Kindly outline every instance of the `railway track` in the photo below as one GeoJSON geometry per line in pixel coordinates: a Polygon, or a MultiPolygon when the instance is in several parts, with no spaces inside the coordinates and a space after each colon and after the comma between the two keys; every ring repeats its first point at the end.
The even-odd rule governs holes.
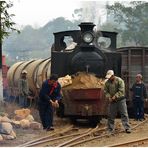
{"type": "Polygon", "coordinates": [[[34,140],[30,141],[18,146],[19,147],[28,147],[32,145],[33,144],[38,143],[36,142],[41,142],[45,140],[49,139],[55,136],[64,134],[65,133],[72,130],[73,129],[73,125],[68,125],[70,126],[66,126],[68,127],[63,129],[64,130],[61,129],[59,133],[59,131],[57,132],[56,130],[52,133],[50,135],[39,138],[34,140]]]}
{"type": "Polygon", "coordinates": [[[36,147],[51,146],[53,146],[51,147],[56,146],[60,147],[70,145],[68,144],[74,143],[79,141],[79,139],[83,138],[87,138],[85,137],[89,136],[94,133],[99,131],[103,131],[107,128],[106,127],[100,128],[97,126],[94,128],[76,128],[72,127],[66,128],[68,129],[60,132],[56,132],[48,136],[47,136],[40,138],[37,139],[23,144],[18,147],[36,147]]]}
{"type": "MultiPolygon", "coordinates": [[[[100,133],[96,136],[97,135],[90,135],[92,136],[86,139],[79,140],[78,142],[72,143],[68,145],[64,145],[67,146],[71,147],[74,146],[80,146],[81,144],[89,142],[94,140],[103,138],[104,137],[108,137],[108,134],[104,133],[105,134],[100,133]]],[[[132,126],[132,130],[133,130],[147,122],[148,122],[148,119],[144,120],[143,122],[139,123],[133,127],[132,126]]],[[[123,130],[121,130],[118,132],[114,134],[118,134],[126,131],[123,130]]],[[[111,147],[109,146],[104,146],[107,147],[111,147]]]]}
{"type": "MultiPolygon", "coordinates": [[[[142,138],[135,140],[122,143],[105,146],[108,147],[132,147],[147,146],[148,144],[148,137],[143,137],[145,138],[142,138]]],[[[148,114],[145,114],[145,116],[147,119],[133,127],[132,130],[136,128],[141,125],[142,125],[147,122],[148,122],[148,114]]]]}
{"type": "MultiPolygon", "coordinates": [[[[73,138],[77,136],[82,135],[92,130],[90,129],[85,130],[87,131],[79,132],[77,130],[77,132],[73,134],[68,134],[72,132],[70,131],[70,130],[66,132],[62,132],[62,134],[58,134],[54,137],[47,138],[43,140],[36,142],[35,142],[31,144],[27,145],[27,147],[30,146],[28,147],[33,147],[38,146],[39,147],[50,146],[54,147],[52,146],[57,146],[59,144],[64,140],[64,141],[70,139],[68,138],[73,138]]],[[[73,133],[75,131],[72,130],[73,133]]]]}
{"type": "MultiPolygon", "coordinates": [[[[70,126],[63,130],[57,131],[56,131],[48,136],[47,136],[31,141],[19,146],[20,147],[43,147],[47,146],[54,147],[66,147],[79,146],[83,145],[83,144],[94,140],[103,138],[104,137],[108,137],[108,135],[106,132],[106,128],[105,126],[103,127],[96,126],[95,128],[75,128],[72,126],[70,126]]],[[[148,122],[148,118],[142,122],[139,123],[135,125],[132,129],[133,130],[147,122],[148,122]]],[[[121,130],[117,132],[114,134],[118,134],[126,131],[123,130],[121,130]]],[[[142,141],[143,143],[145,142],[143,141],[142,141]]],[[[115,146],[113,145],[112,145],[110,146],[115,146]]]]}
{"type": "Polygon", "coordinates": [[[148,137],[144,137],[146,138],[137,139],[137,140],[130,141],[123,143],[116,144],[108,146],[109,147],[135,147],[144,146],[148,146],[148,137]]]}
{"type": "Polygon", "coordinates": [[[96,128],[90,132],[84,135],[82,135],[74,139],[71,139],[71,140],[57,146],[60,147],[64,147],[62,146],[66,147],[64,146],[68,147],[77,146],[79,144],[84,143],[90,140],[88,139],[92,139],[93,136],[93,139],[96,134],[94,133],[97,133],[97,136],[99,132],[101,136],[101,132],[102,134],[106,129],[106,127],[102,128],[96,128]]]}

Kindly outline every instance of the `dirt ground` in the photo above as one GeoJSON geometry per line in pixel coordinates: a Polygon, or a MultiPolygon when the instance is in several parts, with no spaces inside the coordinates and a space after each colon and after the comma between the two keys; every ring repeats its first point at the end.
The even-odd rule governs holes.
{"type": "MultiPolygon", "coordinates": [[[[45,130],[41,129],[40,130],[26,129],[13,127],[14,130],[16,134],[17,138],[13,140],[6,140],[0,141],[0,147],[13,147],[18,146],[24,143],[40,137],[45,136],[51,134],[51,132],[46,132],[45,130]]],[[[11,119],[14,115],[14,111],[19,108],[16,104],[12,103],[13,104],[8,103],[4,103],[0,102],[0,113],[4,112],[9,115],[7,116],[11,119]]],[[[67,127],[70,123],[68,119],[65,119],[57,118],[55,114],[54,123],[55,127],[57,130],[62,128],[63,127],[67,127]]],[[[31,111],[31,115],[32,114],[35,120],[35,121],[40,122],[39,114],[38,110],[33,107],[28,109],[32,110],[31,111]]]]}
{"type": "MultiPolygon", "coordinates": [[[[22,145],[22,144],[37,138],[44,136],[46,136],[52,133],[54,131],[49,132],[51,131],[48,132],[44,130],[40,129],[41,130],[24,129],[20,128],[15,128],[14,131],[16,132],[17,136],[17,138],[13,140],[5,140],[0,142],[0,147],[13,147],[17,146],[22,145]]],[[[58,125],[60,124],[59,123],[55,124],[55,128],[57,129],[61,129],[62,124],[58,125]]],[[[67,120],[63,120],[62,122],[61,120],[60,123],[63,123],[63,127],[64,126],[67,124],[68,126],[69,122],[68,124],[67,120]]],[[[60,122],[58,121],[56,121],[58,122],[60,122]]]]}
{"type": "MultiPolygon", "coordinates": [[[[133,140],[140,138],[143,138],[148,136],[148,123],[146,123],[141,126],[133,130],[131,134],[124,133],[117,134],[113,136],[107,137],[102,138],[97,140],[91,141],[79,146],[86,147],[101,147],[108,146],[114,144],[125,142],[133,140]]],[[[5,140],[1,142],[0,143],[0,147],[13,147],[18,146],[24,143],[40,137],[48,135],[52,133],[54,131],[46,132],[46,131],[41,129],[39,130],[35,130],[18,128],[14,128],[14,130],[16,133],[17,134],[17,138],[13,140],[5,140]]],[[[54,123],[55,127],[57,130],[62,128],[62,127],[64,128],[70,124],[69,120],[67,119],[63,119],[56,117],[55,116],[54,123]]],[[[2,106],[0,110],[1,111],[5,111],[8,115],[12,116],[14,110],[18,108],[17,106],[13,105],[7,105],[9,104],[5,105],[4,106],[3,110],[2,110],[2,106]]],[[[32,108],[31,110],[33,117],[34,115],[35,120],[40,122],[39,116],[37,110],[32,108]]],[[[122,124],[121,126],[121,121],[120,119],[116,119],[116,129],[120,130],[123,129],[122,124]]],[[[130,123],[133,127],[134,126],[138,123],[140,123],[140,121],[135,121],[132,119],[130,119],[130,123]]],[[[101,120],[102,124],[106,124],[106,119],[101,120]]]]}
{"type": "MultiPolygon", "coordinates": [[[[79,146],[86,147],[106,147],[116,144],[132,141],[134,140],[148,137],[148,123],[145,123],[143,124],[135,129],[134,128],[130,134],[128,134],[124,132],[117,134],[116,134],[113,136],[102,138],[98,140],[96,140],[86,143],[82,145],[79,146]]],[[[130,119],[131,128],[132,126],[133,128],[136,124],[142,122],[140,121],[135,121],[132,119],[130,119]]],[[[121,123],[119,119],[116,119],[116,123],[121,123]]],[[[122,125],[121,127],[118,127],[118,129],[123,129],[122,125]]],[[[146,146],[147,148],[148,146],[148,145],[146,146]]]]}

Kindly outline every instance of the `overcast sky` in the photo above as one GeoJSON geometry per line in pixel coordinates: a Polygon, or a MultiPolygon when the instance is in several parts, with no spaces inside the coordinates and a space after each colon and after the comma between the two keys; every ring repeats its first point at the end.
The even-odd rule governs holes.
{"type": "Polygon", "coordinates": [[[48,21],[58,17],[62,16],[68,19],[72,19],[72,13],[75,11],[73,10],[80,7],[80,1],[75,0],[11,0],[13,3],[13,7],[12,7],[10,12],[16,15],[15,16],[13,19],[17,24],[22,25],[28,25],[28,24],[33,26],[36,27],[45,25],[48,21]]]}
{"type": "MultiPolygon", "coordinates": [[[[19,25],[20,26],[31,25],[36,28],[37,28],[44,25],[49,21],[55,18],[60,17],[64,17],[68,19],[72,19],[72,14],[76,8],[81,8],[83,3],[87,1],[88,3],[93,0],[90,0],[50,0],[6,0],[8,1],[12,1],[14,5],[10,10],[10,13],[15,14],[15,17],[13,17],[13,21],[19,25]]],[[[98,4],[99,2],[100,7],[100,8],[97,9],[102,9],[104,5],[100,5],[101,4],[105,4],[105,2],[106,0],[97,0],[98,4]]],[[[102,12],[99,12],[99,10],[97,10],[98,12],[96,13],[102,15],[102,12]]],[[[118,1],[116,0],[108,0],[109,2],[118,1]]],[[[90,7],[89,3],[85,6],[90,7]]],[[[89,11],[87,15],[92,15],[89,13],[89,11]]],[[[124,0],[117,0],[119,1],[123,1],[124,0]]],[[[130,1],[132,0],[127,0],[130,1]]]]}

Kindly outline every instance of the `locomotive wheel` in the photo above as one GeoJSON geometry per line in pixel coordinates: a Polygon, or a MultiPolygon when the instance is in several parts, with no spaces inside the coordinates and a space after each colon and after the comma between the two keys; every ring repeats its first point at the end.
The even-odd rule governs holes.
{"type": "Polygon", "coordinates": [[[70,117],[70,120],[72,124],[76,124],[77,122],[77,118],[75,117],[70,117]]]}
{"type": "Polygon", "coordinates": [[[87,120],[89,120],[89,124],[94,127],[100,122],[100,117],[98,116],[93,116],[95,117],[91,117],[87,120]]]}

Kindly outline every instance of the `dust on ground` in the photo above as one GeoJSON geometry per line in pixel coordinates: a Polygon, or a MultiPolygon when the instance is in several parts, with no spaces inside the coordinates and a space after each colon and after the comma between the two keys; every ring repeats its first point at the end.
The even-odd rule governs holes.
{"type": "MultiPolygon", "coordinates": [[[[140,138],[142,138],[147,137],[148,133],[148,124],[146,123],[141,126],[133,130],[131,134],[128,134],[124,132],[119,134],[115,134],[114,136],[106,137],[99,139],[93,140],[95,141],[86,142],[85,144],[81,145],[78,146],[83,147],[101,147],[108,146],[114,144],[130,141],[140,138]]],[[[21,145],[27,142],[38,138],[44,136],[50,135],[53,131],[46,132],[48,131],[40,129],[38,130],[26,129],[18,128],[14,128],[15,133],[16,131],[17,137],[17,138],[13,140],[5,140],[0,142],[0,146],[3,147],[13,147],[21,145]]],[[[63,118],[63,119],[56,117],[56,114],[54,120],[54,125],[57,131],[67,127],[70,123],[71,122],[67,119],[63,118]]],[[[13,104],[3,104],[3,107],[0,105],[1,106],[0,111],[4,111],[9,115],[11,116],[13,114],[14,110],[19,108],[17,105],[13,104]]],[[[34,108],[30,108],[31,110],[31,112],[34,117],[36,121],[40,122],[38,111],[38,110],[34,108]]],[[[120,118],[115,120],[116,124],[115,123],[116,127],[119,130],[123,129],[120,118]]],[[[138,123],[140,123],[140,121],[135,121],[132,119],[130,119],[130,123],[133,127],[134,126],[138,123]]],[[[107,119],[103,119],[103,124],[106,124],[107,119]]]]}
{"type": "MultiPolygon", "coordinates": [[[[47,131],[42,129],[34,130],[29,128],[27,129],[20,128],[14,127],[13,128],[16,134],[16,139],[10,140],[6,140],[0,141],[0,147],[13,147],[21,145],[27,142],[43,136],[46,136],[50,134],[55,131],[47,131]]],[[[20,109],[18,105],[14,103],[12,103],[0,102],[0,112],[6,113],[10,119],[14,116],[14,111],[18,109],[20,109]]],[[[70,122],[69,121],[68,119],[63,119],[56,117],[56,114],[54,120],[54,125],[57,130],[61,130],[62,127],[68,126],[70,122]]],[[[37,109],[33,107],[28,109],[32,110],[31,111],[31,115],[32,114],[36,122],[41,122],[39,117],[39,113],[37,109]]]]}
{"type": "MultiPolygon", "coordinates": [[[[119,133],[116,134],[108,137],[104,137],[100,139],[96,139],[92,141],[88,142],[87,142],[84,144],[78,145],[81,147],[108,147],[115,144],[125,143],[126,142],[133,141],[139,139],[148,137],[148,124],[147,122],[138,127],[132,130],[133,131],[129,134],[125,132],[119,133]]],[[[135,121],[132,119],[130,119],[130,123],[131,127],[133,127],[139,123],[141,123],[141,121],[135,121]]],[[[116,125],[117,123],[120,127],[117,128],[123,129],[122,124],[121,126],[121,121],[120,119],[116,119],[116,125]]],[[[132,145],[131,146],[132,148],[132,145]]]]}

